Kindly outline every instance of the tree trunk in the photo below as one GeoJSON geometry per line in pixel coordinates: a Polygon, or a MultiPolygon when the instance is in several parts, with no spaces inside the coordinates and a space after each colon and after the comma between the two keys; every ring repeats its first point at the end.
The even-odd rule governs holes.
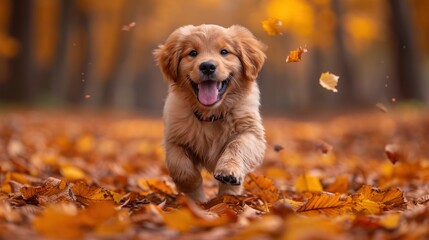
{"type": "Polygon", "coordinates": [[[410,11],[409,1],[397,0],[388,1],[391,11],[391,25],[393,48],[396,74],[399,89],[397,97],[401,99],[414,99],[423,100],[422,86],[421,76],[419,70],[420,63],[418,53],[416,46],[416,41],[413,28],[410,11]]]}
{"type": "Polygon", "coordinates": [[[34,0],[14,0],[12,3],[12,17],[11,36],[17,39],[20,44],[20,51],[10,62],[11,71],[10,78],[0,86],[0,98],[10,101],[16,101],[26,103],[31,103],[36,93],[35,85],[37,87],[37,80],[32,78],[34,73],[33,64],[33,44],[32,33],[33,5],[35,4],[34,0]]]}

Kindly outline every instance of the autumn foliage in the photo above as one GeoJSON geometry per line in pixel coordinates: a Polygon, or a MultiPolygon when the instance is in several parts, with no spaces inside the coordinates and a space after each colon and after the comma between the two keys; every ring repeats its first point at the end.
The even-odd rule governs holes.
{"type": "Polygon", "coordinates": [[[11,239],[17,237],[89,238],[100,237],[116,238],[145,237],[193,239],[242,239],[259,236],[268,239],[311,239],[320,236],[324,239],[341,238],[370,238],[375,236],[390,239],[403,238],[418,239],[428,235],[429,164],[428,154],[429,118],[427,114],[405,111],[383,113],[376,110],[370,114],[338,117],[318,123],[289,121],[271,118],[265,120],[269,147],[263,167],[247,176],[244,185],[246,192],[241,196],[215,197],[217,181],[209,174],[204,172],[205,191],[211,200],[206,203],[195,203],[177,191],[167,173],[163,162],[162,135],[162,124],[161,120],[129,116],[74,114],[43,112],[13,112],[0,116],[1,176],[0,232],[3,238],[11,239]]]}

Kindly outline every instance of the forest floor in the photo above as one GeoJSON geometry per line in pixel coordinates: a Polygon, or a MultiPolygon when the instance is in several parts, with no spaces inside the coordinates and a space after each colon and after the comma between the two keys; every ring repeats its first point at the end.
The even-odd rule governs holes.
{"type": "Polygon", "coordinates": [[[0,233],[1,239],[43,239],[48,237],[58,239],[114,239],[315,239],[427,239],[429,235],[429,129],[429,111],[410,109],[384,112],[375,111],[337,116],[314,121],[264,117],[268,146],[264,164],[253,173],[248,175],[244,183],[245,193],[241,196],[216,197],[217,182],[210,174],[203,172],[205,192],[211,201],[204,203],[195,203],[176,191],[164,165],[164,155],[161,143],[163,127],[161,119],[124,115],[24,110],[2,111],[0,117],[0,233]]]}

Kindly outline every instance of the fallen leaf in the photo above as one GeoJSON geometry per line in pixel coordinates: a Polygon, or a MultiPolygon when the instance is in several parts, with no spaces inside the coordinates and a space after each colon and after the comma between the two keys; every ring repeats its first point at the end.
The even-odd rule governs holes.
{"type": "Polygon", "coordinates": [[[324,193],[313,193],[311,198],[308,199],[307,202],[298,209],[297,212],[300,213],[311,216],[318,215],[322,214],[330,216],[334,216],[346,213],[351,212],[352,208],[352,199],[349,197],[338,193],[334,194],[324,193]]]}
{"type": "Polygon", "coordinates": [[[321,184],[319,179],[315,177],[308,174],[304,174],[300,176],[299,176],[295,182],[294,185],[296,190],[300,192],[309,191],[323,191],[323,188],[321,184]]]}
{"type": "Polygon", "coordinates": [[[89,185],[82,181],[77,181],[71,188],[71,190],[80,202],[87,205],[92,202],[97,201],[112,201],[113,203],[114,199],[112,193],[109,191],[96,185],[89,185]]]}
{"type": "Polygon", "coordinates": [[[185,233],[191,230],[195,225],[197,221],[192,213],[189,209],[185,208],[180,208],[182,209],[175,209],[169,212],[162,213],[163,218],[166,225],[167,226],[171,228],[175,229],[182,233],[185,233]]]}
{"type": "Polygon", "coordinates": [[[263,30],[270,36],[273,36],[282,35],[282,32],[280,32],[280,28],[282,25],[283,24],[282,21],[276,18],[270,17],[272,18],[268,18],[268,19],[261,22],[263,30]]]}
{"type": "Polygon", "coordinates": [[[301,60],[302,54],[307,52],[307,49],[302,47],[299,47],[298,49],[290,51],[290,52],[286,59],[286,63],[296,62],[300,62],[301,60]]]}
{"type": "Polygon", "coordinates": [[[339,76],[337,76],[328,72],[324,72],[326,73],[322,73],[319,80],[320,85],[326,89],[330,90],[334,92],[338,92],[338,90],[336,88],[336,87],[338,83],[339,76]]]}
{"type": "Polygon", "coordinates": [[[338,193],[347,193],[347,192],[349,188],[349,182],[348,177],[344,176],[338,176],[335,181],[335,182],[329,185],[326,190],[327,192],[338,193]]]}
{"type": "Polygon", "coordinates": [[[279,196],[278,190],[271,179],[269,179],[263,176],[256,176],[251,173],[247,175],[247,178],[243,185],[246,190],[256,195],[263,201],[266,203],[272,203],[278,200],[279,196]]]}

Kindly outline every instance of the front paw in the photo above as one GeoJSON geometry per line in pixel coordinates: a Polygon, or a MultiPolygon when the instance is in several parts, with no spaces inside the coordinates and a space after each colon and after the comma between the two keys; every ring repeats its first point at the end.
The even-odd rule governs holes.
{"type": "Polygon", "coordinates": [[[234,172],[228,171],[230,172],[222,171],[215,171],[214,176],[217,180],[225,184],[234,185],[240,185],[242,180],[242,177],[238,176],[234,172]]]}

